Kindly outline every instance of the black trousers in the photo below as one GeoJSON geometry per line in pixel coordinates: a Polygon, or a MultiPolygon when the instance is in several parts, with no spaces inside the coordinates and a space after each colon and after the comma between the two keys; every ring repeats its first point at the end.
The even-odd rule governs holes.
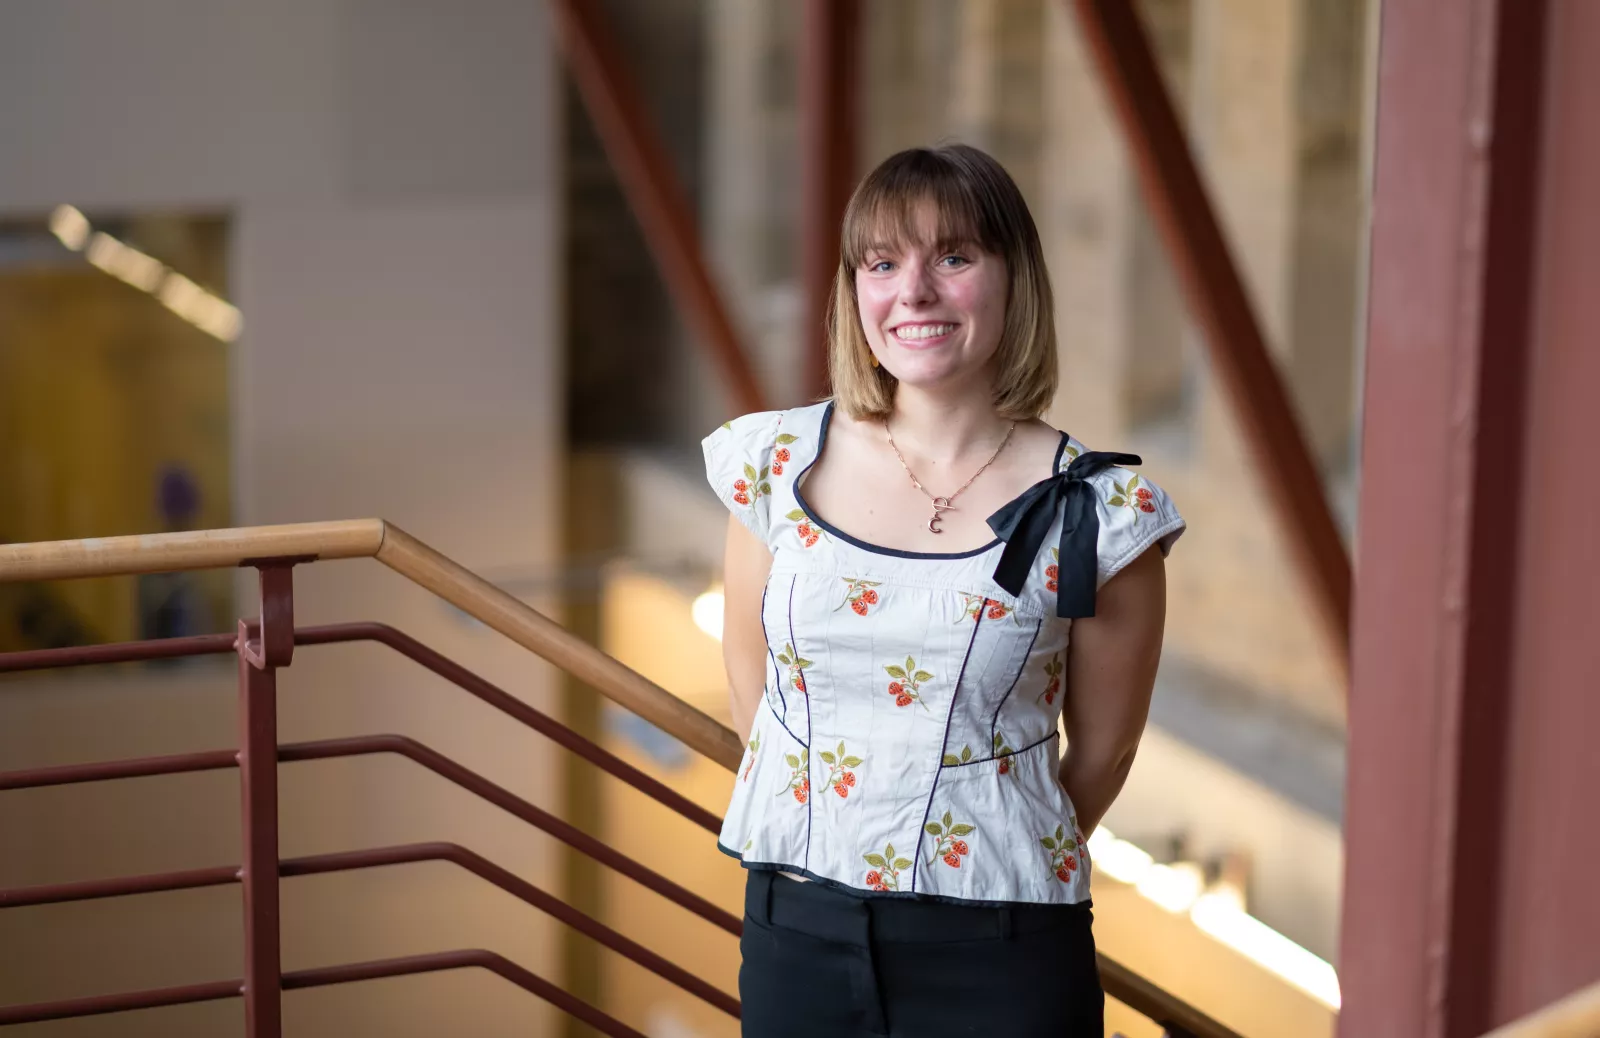
{"type": "Polygon", "coordinates": [[[1028,905],[994,908],[899,899],[862,898],[816,883],[798,883],[764,870],[748,870],[739,987],[743,1004],[742,1033],[747,1038],[938,1038],[962,1035],[1004,1036],[1008,1038],[1103,1038],[1104,996],[1097,969],[1089,905],[1028,905]]]}

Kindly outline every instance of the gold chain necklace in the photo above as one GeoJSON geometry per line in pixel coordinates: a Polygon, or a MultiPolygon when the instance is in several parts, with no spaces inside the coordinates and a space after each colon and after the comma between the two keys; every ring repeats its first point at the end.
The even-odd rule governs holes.
{"type": "Polygon", "coordinates": [[[953,510],[953,500],[968,488],[993,462],[1009,443],[1017,423],[1013,420],[1000,444],[986,462],[959,488],[953,493],[947,496],[936,496],[926,489],[909,467],[894,440],[885,416],[884,425],[889,445],[909,477],[913,485],[931,499],[932,515],[927,524],[928,531],[935,534],[943,533],[939,526],[944,511],[953,510]]]}

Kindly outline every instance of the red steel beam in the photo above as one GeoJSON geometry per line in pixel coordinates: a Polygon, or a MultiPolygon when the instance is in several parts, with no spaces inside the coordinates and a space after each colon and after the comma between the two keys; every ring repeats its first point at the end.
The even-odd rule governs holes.
{"type": "MultiPolygon", "coordinates": [[[[1547,539],[1552,500],[1527,449],[1544,416],[1531,380],[1552,361],[1561,319],[1575,335],[1595,322],[1548,310],[1549,235],[1583,227],[1584,213],[1540,193],[1561,180],[1541,163],[1562,156],[1592,112],[1571,96],[1543,96],[1557,63],[1544,56],[1577,5],[1549,13],[1543,0],[1471,0],[1456,7],[1426,0],[1383,0],[1381,19],[1363,440],[1360,560],[1350,705],[1339,1035],[1349,1038],[1469,1038],[1537,1005],[1497,1005],[1506,985],[1539,950],[1517,939],[1528,904],[1580,920],[1593,911],[1592,862],[1574,866],[1572,888],[1538,889],[1537,849],[1511,832],[1560,831],[1591,815],[1576,790],[1546,788],[1508,770],[1508,747],[1524,733],[1579,716],[1542,688],[1518,688],[1518,665],[1528,657],[1527,626],[1551,620],[1528,595],[1529,542],[1547,539]]],[[[1593,693],[1593,674],[1572,673],[1565,695],[1576,704],[1593,693]]],[[[1593,578],[1593,566],[1575,553],[1562,567],[1575,585],[1593,578]]],[[[1593,947],[1593,929],[1578,921],[1576,948],[1593,947]]],[[[1577,848],[1572,838],[1554,837],[1544,848],[1577,848]]],[[[1571,753],[1593,753],[1581,734],[1571,753]]],[[[1592,181],[1571,187],[1587,197],[1592,181]]],[[[1533,753],[1560,753],[1548,742],[1533,753]]]]}
{"type": "Polygon", "coordinates": [[[659,272],[682,316],[720,369],[737,406],[745,412],[763,410],[765,397],[705,258],[688,198],[674,171],[669,155],[652,127],[620,51],[599,7],[593,0],[554,0],[549,4],[569,70],[657,264],[659,272]]]}
{"type": "Polygon", "coordinates": [[[800,257],[805,399],[815,399],[828,390],[826,311],[838,265],[842,216],[854,187],[857,153],[858,112],[857,107],[858,55],[861,18],[859,0],[805,0],[799,64],[799,103],[801,170],[800,257]]]}
{"type": "Polygon", "coordinates": [[[1263,475],[1268,498],[1277,514],[1327,640],[1341,668],[1348,665],[1352,584],[1351,564],[1326,497],[1313,457],[1209,198],[1135,6],[1127,0],[1069,0],[1128,140],[1143,192],[1186,293],[1191,312],[1202,328],[1215,366],[1263,475]]]}

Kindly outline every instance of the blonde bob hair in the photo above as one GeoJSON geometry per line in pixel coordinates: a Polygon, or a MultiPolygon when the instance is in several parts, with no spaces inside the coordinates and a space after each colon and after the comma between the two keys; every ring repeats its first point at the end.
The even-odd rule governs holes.
{"type": "Polygon", "coordinates": [[[956,144],[902,151],[886,159],[859,184],[847,206],[842,222],[841,255],[828,310],[829,360],[833,397],[856,419],[888,416],[897,381],[884,367],[874,367],[859,314],[856,274],[874,248],[902,247],[917,238],[916,218],[922,203],[930,203],[937,220],[936,247],[971,245],[1004,259],[1007,275],[1007,297],[1001,338],[992,360],[995,411],[1002,417],[1023,420],[1039,417],[1051,402],[1059,382],[1053,298],[1037,228],[1018,187],[998,161],[975,147],[956,144]]]}

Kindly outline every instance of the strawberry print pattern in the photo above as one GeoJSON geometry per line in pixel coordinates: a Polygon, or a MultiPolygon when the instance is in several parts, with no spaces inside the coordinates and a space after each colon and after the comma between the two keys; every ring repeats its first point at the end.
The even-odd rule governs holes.
{"type": "Polygon", "coordinates": [[[808,749],[802,748],[798,754],[786,754],[784,759],[791,769],[791,775],[788,784],[776,796],[781,797],[790,793],[798,804],[806,804],[810,794],[808,749]]]}
{"type": "Polygon", "coordinates": [[[748,744],[749,754],[748,762],[742,773],[741,781],[748,782],[749,777],[760,748],[760,734],[758,731],[754,738],[750,740],[748,744]]]}
{"type": "Polygon", "coordinates": [[[1048,680],[1045,687],[1035,701],[1041,701],[1048,706],[1053,706],[1057,697],[1060,693],[1062,676],[1064,671],[1064,663],[1059,653],[1044,662],[1044,670],[1048,680]]]}
{"type": "Polygon", "coordinates": [[[1016,751],[1007,744],[1003,734],[996,732],[993,738],[993,755],[998,761],[998,774],[1003,775],[1011,774],[1015,780],[1016,773],[1015,762],[1011,757],[1016,751]]]}
{"type": "Polygon", "coordinates": [[[1046,590],[1053,592],[1057,591],[1059,586],[1059,547],[1052,547],[1049,549],[1052,562],[1045,568],[1046,582],[1046,590]]]}
{"type": "Polygon", "coordinates": [[[879,593],[875,590],[882,582],[848,578],[842,578],[847,585],[846,597],[835,609],[840,609],[848,605],[857,615],[866,616],[871,606],[876,605],[879,601],[879,593]]]}
{"type": "Polygon", "coordinates": [[[868,865],[873,867],[864,877],[865,885],[871,889],[882,892],[887,891],[899,891],[899,872],[912,866],[913,862],[905,857],[897,857],[892,844],[887,844],[882,854],[866,853],[863,858],[868,865]]]}
{"type": "Polygon", "coordinates": [[[1084,844],[1081,833],[1077,827],[1075,815],[1071,815],[1068,820],[1072,828],[1071,836],[1066,834],[1063,826],[1058,824],[1053,836],[1045,836],[1040,838],[1041,845],[1050,853],[1050,870],[1054,877],[1063,882],[1070,882],[1079,867],[1079,855],[1084,844]]]}
{"type": "Polygon", "coordinates": [[[785,464],[791,460],[791,453],[786,445],[797,442],[798,438],[791,434],[783,433],[776,437],[772,454],[771,475],[778,475],[783,474],[785,464]]]}
{"type": "Polygon", "coordinates": [[[820,760],[829,766],[830,771],[824,784],[832,788],[839,798],[844,799],[848,798],[850,791],[858,783],[853,769],[861,766],[864,759],[846,753],[845,744],[842,740],[835,751],[820,751],[818,755],[820,760]]]}
{"type": "Polygon", "coordinates": [[[810,548],[816,545],[824,536],[823,530],[815,526],[803,510],[797,508],[789,511],[784,517],[796,523],[796,534],[803,548],[810,548]]]}
{"type": "Polygon", "coordinates": [[[1152,491],[1140,485],[1140,476],[1132,475],[1125,486],[1113,479],[1113,486],[1116,492],[1107,502],[1112,507],[1127,507],[1135,511],[1136,521],[1139,513],[1152,513],[1156,511],[1152,491]]]}
{"type": "Polygon", "coordinates": [[[788,671],[788,679],[791,687],[803,694],[807,694],[807,688],[803,671],[812,665],[812,661],[799,656],[790,644],[785,643],[784,649],[776,657],[777,661],[785,666],[788,671]]]}
{"type": "MultiPolygon", "coordinates": [[[[970,619],[976,622],[980,614],[986,614],[988,619],[995,620],[1003,619],[1012,612],[1012,608],[996,600],[990,599],[983,596],[964,593],[963,619],[970,619]]],[[[963,622],[958,619],[957,623],[963,622]]]]}
{"type": "Polygon", "coordinates": [[[744,477],[733,482],[733,500],[741,506],[750,506],[756,499],[772,494],[772,488],[769,481],[770,468],[764,465],[759,471],[751,464],[745,463],[743,467],[744,477]]]}
{"type": "Polygon", "coordinates": [[[907,656],[903,667],[899,665],[886,665],[884,669],[892,679],[888,686],[888,693],[894,698],[896,706],[903,707],[909,706],[914,702],[921,704],[926,708],[919,691],[922,684],[933,679],[935,675],[925,670],[917,669],[914,657],[907,656]]]}
{"type": "Polygon", "coordinates": [[[932,855],[927,859],[926,864],[931,866],[940,859],[949,867],[959,869],[963,858],[969,854],[971,848],[962,838],[976,831],[976,826],[968,824],[954,822],[951,812],[946,811],[940,822],[928,822],[923,829],[937,841],[932,855]]]}

